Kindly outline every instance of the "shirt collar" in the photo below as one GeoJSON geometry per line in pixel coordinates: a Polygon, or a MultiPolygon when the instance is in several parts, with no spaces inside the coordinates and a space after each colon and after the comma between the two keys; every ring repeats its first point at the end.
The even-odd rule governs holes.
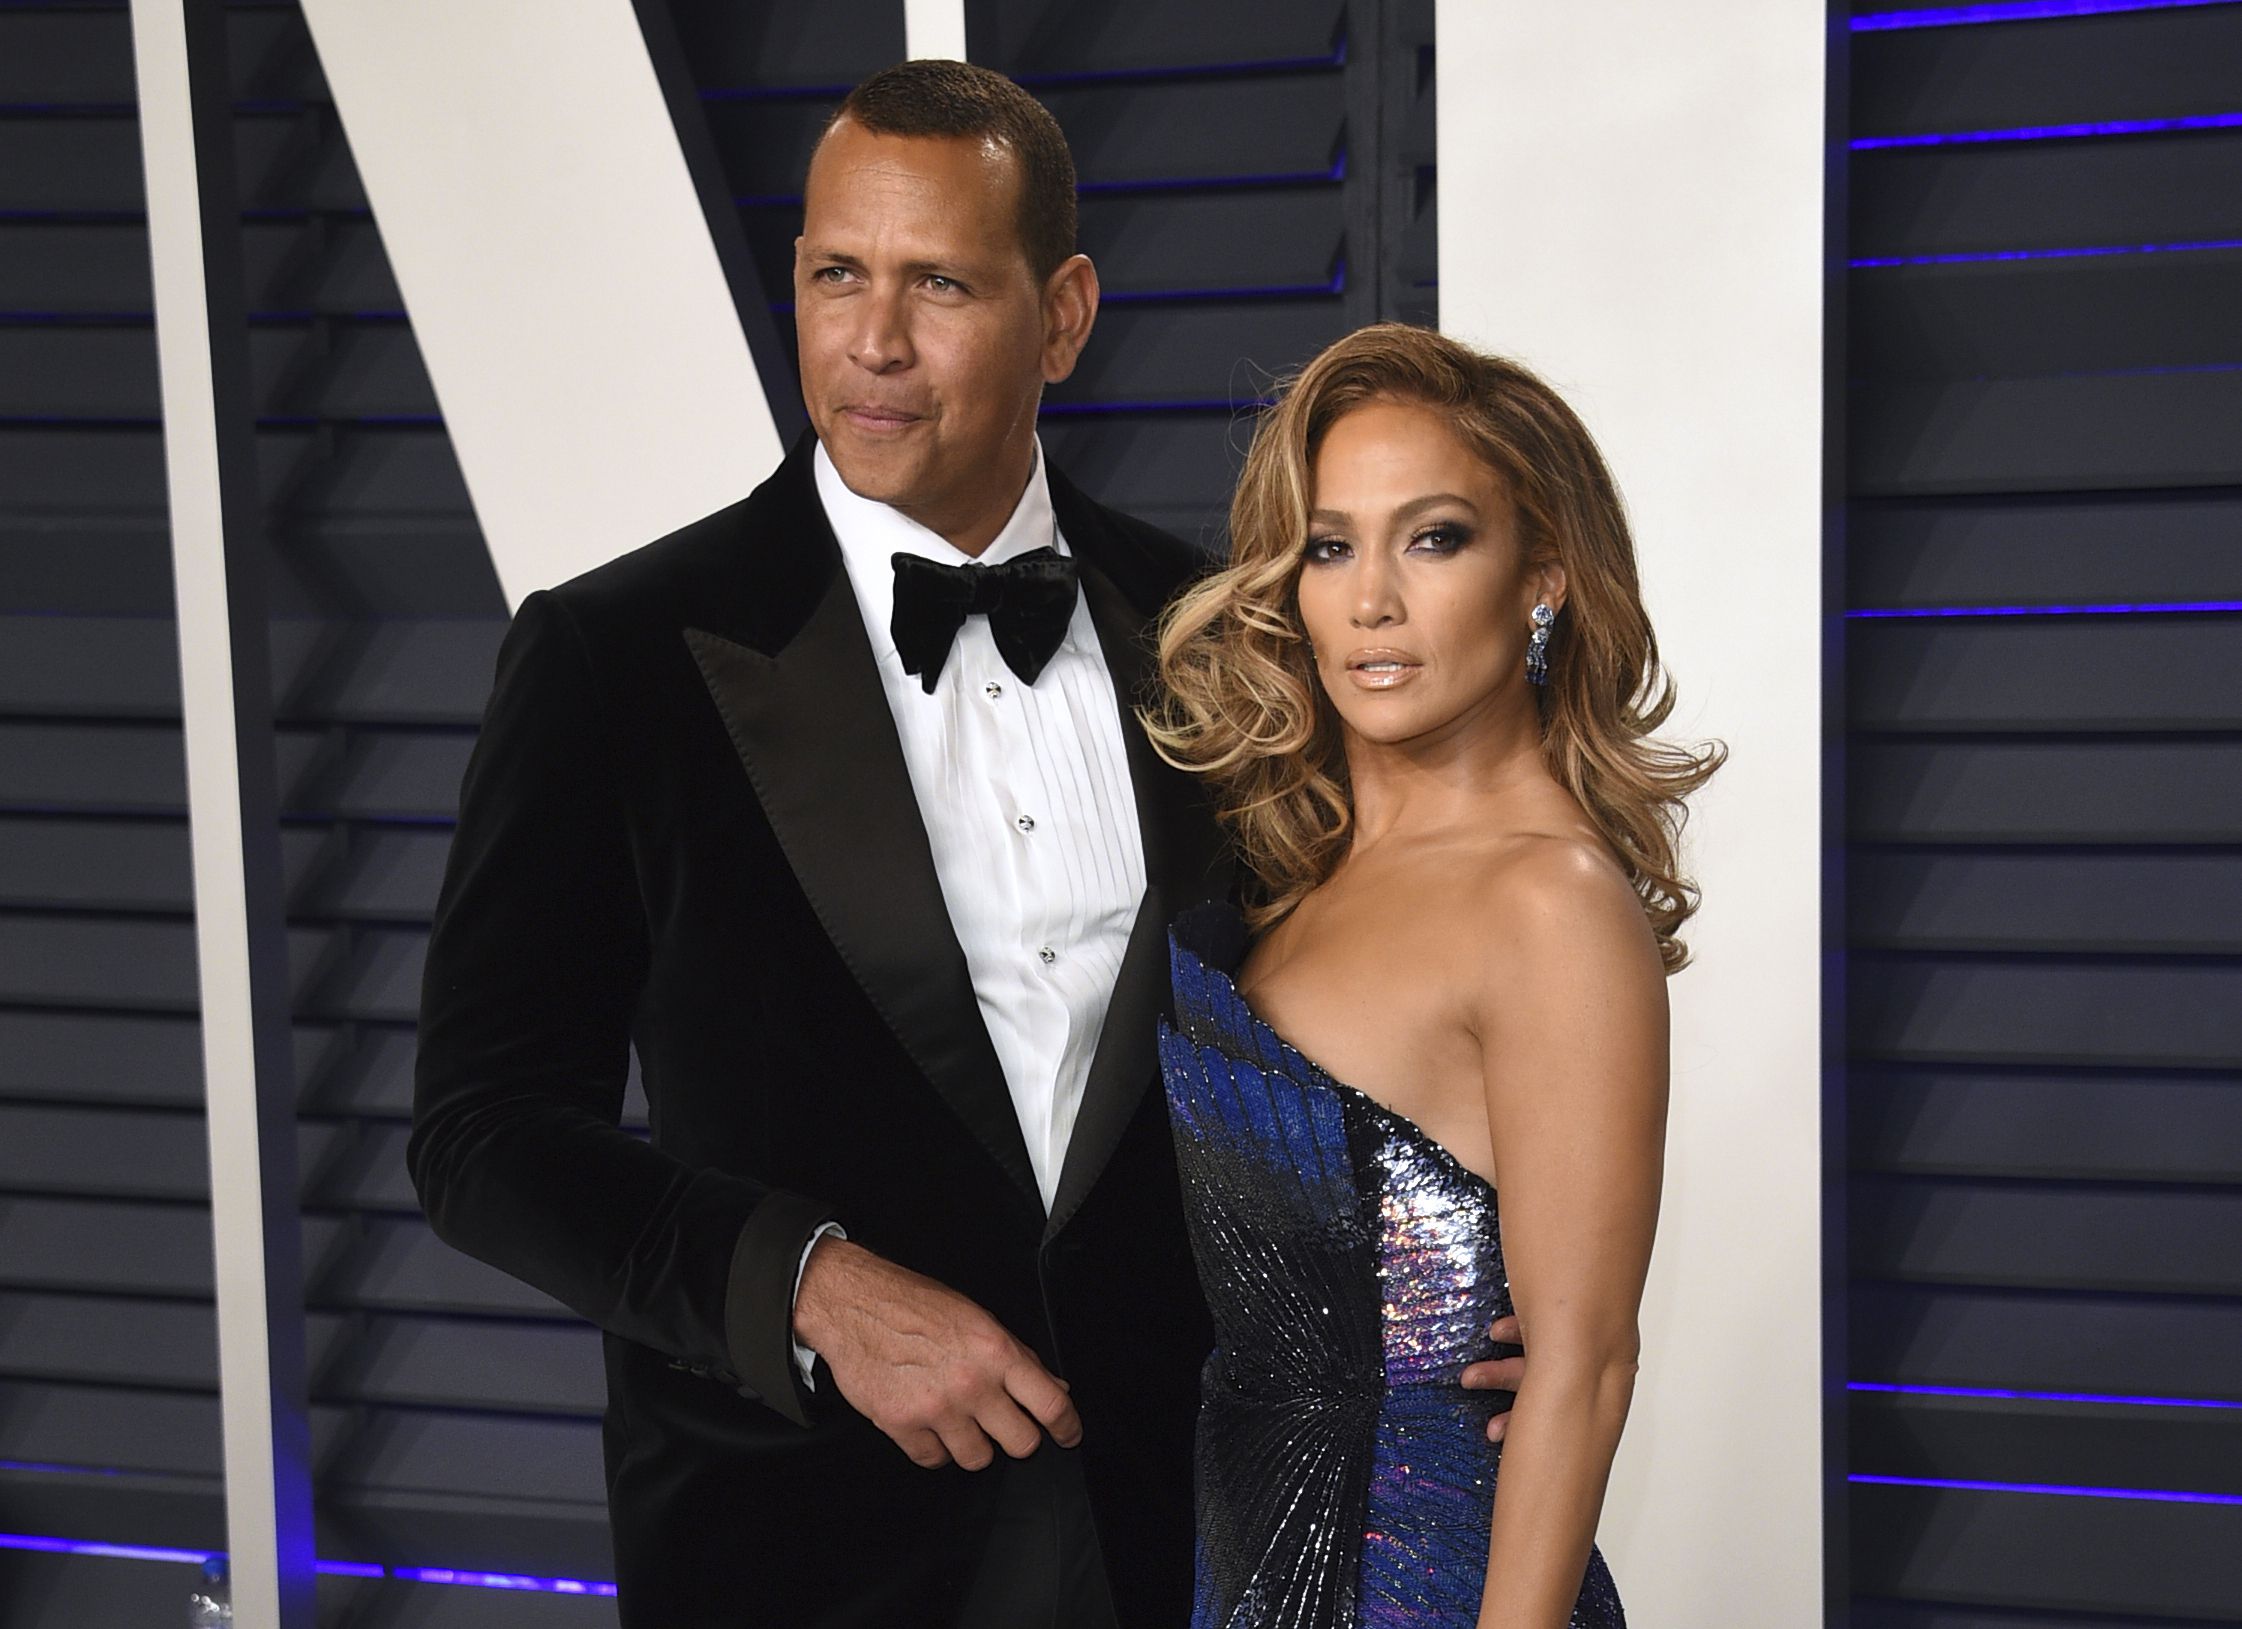
{"type": "Polygon", "coordinates": [[[1057,529],[1039,437],[1031,473],[1014,511],[991,545],[976,559],[892,507],[857,494],[845,484],[821,441],[812,455],[816,488],[862,609],[877,657],[884,659],[896,651],[890,631],[894,596],[893,555],[906,552],[945,565],[998,564],[1044,547],[1055,547],[1062,556],[1071,552],[1057,529]]]}

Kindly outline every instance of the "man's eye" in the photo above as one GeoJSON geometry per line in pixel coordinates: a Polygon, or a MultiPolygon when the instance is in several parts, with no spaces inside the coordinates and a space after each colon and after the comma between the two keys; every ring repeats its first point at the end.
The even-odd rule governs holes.
{"type": "Polygon", "coordinates": [[[939,275],[930,275],[926,281],[928,287],[936,292],[945,293],[960,289],[961,285],[947,277],[939,275]]]}

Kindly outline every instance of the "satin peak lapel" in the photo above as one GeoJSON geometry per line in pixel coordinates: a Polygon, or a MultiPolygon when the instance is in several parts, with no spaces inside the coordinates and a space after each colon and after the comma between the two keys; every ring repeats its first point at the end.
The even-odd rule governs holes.
{"type": "Polygon", "coordinates": [[[1041,1210],[1040,1195],[1003,1073],[981,1017],[966,961],[951,924],[893,721],[847,575],[836,569],[806,623],[773,655],[692,627],[684,635],[756,794],[799,883],[844,961],[905,1050],[1006,1173],[1041,1210]]]}

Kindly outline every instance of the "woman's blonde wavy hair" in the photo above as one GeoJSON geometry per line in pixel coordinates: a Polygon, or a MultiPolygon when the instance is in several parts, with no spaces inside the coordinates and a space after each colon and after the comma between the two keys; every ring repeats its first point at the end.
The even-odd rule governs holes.
{"type": "Polygon", "coordinates": [[[1158,628],[1161,699],[1140,713],[1162,757],[1207,779],[1260,889],[1247,914],[1257,927],[1279,919],[1332,873],[1348,843],[1353,811],[1339,720],[1317,678],[1297,610],[1297,583],[1308,533],[1313,462],[1326,432],[1347,412],[1376,399],[1418,403],[1434,409],[1506,485],[1530,563],[1561,563],[1569,588],[1548,649],[1548,683],[1538,689],[1545,760],[1626,866],[1670,974],[1689,960],[1677,931],[1697,908],[1698,892],[1677,866],[1686,797],[1707,781],[1726,756],[1718,744],[1693,749],[1652,739],[1675,703],[1645,610],[1624,505],[1589,431],[1553,390],[1524,368],[1415,326],[1382,322],[1338,340],[1289,381],[1259,423],[1231,509],[1231,559],[1171,605],[1158,628]]]}

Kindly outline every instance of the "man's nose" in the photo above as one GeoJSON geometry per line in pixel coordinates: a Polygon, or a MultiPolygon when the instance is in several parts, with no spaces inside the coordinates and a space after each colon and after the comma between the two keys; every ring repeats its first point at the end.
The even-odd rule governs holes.
{"type": "Polygon", "coordinates": [[[883,373],[911,365],[912,355],[905,304],[899,292],[874,291],[856,303],[857,328],[851,337],[850,359],[869,372],[883,373]]]}

